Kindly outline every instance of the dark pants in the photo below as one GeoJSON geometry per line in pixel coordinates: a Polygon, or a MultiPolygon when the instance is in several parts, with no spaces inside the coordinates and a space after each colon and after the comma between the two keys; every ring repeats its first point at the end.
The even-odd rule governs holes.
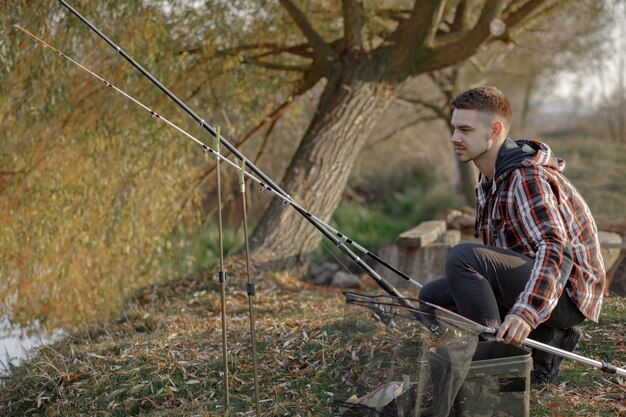
{"type": "MultiPolygon", "coordinates": [[[[444,277],[426,284],[420,291],[420,300],[435,304],[460,314],[480,324],[497,327],[515,303],[518,296],[523,290],[531,274],[533,263],[533,259],[513,251],[500,248],[471,243],[462,243],[451,248],[446,260],[444,277]]],[[[549,319],[532,331],[529,337],[540,342],[547,342],[552,339],[554,329],[570,328],[582,322],[585,318],[564,290],[549,319]]]]}

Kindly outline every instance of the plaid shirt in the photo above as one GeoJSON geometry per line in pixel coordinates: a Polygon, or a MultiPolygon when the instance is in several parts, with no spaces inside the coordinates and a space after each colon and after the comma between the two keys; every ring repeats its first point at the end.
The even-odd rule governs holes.
{"type": "Polygon", "coordinates": [[[561,173],[565,163],[554,158],[549,147],[543,143],[531,141],[513,141],[507,138],[504,151],[524,146],[533,148],[537,152],[508,167],[499,167],[498,162],[502,163],[502,149],[498,157],[494,181],[490,182],[483,176],[476,187],[477,205],[476,235],[482,235],[484,244],[509,249],[533,258],[535,262],[528,282],[510,312],[524,318],[533,328],[548,319],[564,289],[583,314],[592,321],[597,321],[601,310],[605,280],[605,271],[599,244],[596,224],[586,203],[574,186],[561,173]],[[567,273],[573,260],[571,272],[567,273]]]}

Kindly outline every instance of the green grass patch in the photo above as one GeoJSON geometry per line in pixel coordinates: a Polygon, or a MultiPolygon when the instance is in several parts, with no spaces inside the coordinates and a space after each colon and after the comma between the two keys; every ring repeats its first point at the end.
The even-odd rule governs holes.
{"type": "Polygon", "coordinates": [[[588,203],[594,215],[601,217],[615,218],[625,218],[624,209],[626,202],[626,145],[596,138],[558,137],[548,137],[546,141],[557,157],[563,158],[566,162],[565,174],[581,192],[588,203]]]}

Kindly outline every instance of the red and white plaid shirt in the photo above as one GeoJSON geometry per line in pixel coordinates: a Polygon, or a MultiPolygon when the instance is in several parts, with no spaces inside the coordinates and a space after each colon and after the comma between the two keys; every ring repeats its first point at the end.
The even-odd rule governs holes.
{"type": "Polygon", "coordinates": [[[482,236],[484,244],[509,249],[533,258],[535,262],[527,284],[510,312],[524,318],[534,328],[549,317],[564,289],[586,318],[597,321],[601,310],[605,280],[605,268],[601,255],[596,224],[588,206],[578,191],[561,173],[565,163],[554,158],[550,149],[546,144],[533,141],[513,141],[507,138],[505,150],[524,147],[527,151],[531,148],[537,152],[506,167],[498,166],[506,163],[499,153],[494,179],[490,184],[483,175],[476,188],[477,204],[476,234],[482,236]],[[563,276],[561,269],[569,247],[574,265],[568,276],[563,276]]]}

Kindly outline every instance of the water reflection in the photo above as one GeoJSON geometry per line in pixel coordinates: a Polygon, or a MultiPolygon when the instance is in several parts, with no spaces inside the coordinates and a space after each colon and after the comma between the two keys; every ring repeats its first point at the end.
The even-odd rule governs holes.
{"type": "Polygon", "coordinates": [[[38,322],[26,329],[13,325],[5,318],[0,321],[0,375],[5,374],[10,365],[17,365],[23,360],[33,353],[34,349],[41,346],[53,343],[63,337],[64,333],[62,330],[54,330],[52,334],[41,331],[38,322]]]}

